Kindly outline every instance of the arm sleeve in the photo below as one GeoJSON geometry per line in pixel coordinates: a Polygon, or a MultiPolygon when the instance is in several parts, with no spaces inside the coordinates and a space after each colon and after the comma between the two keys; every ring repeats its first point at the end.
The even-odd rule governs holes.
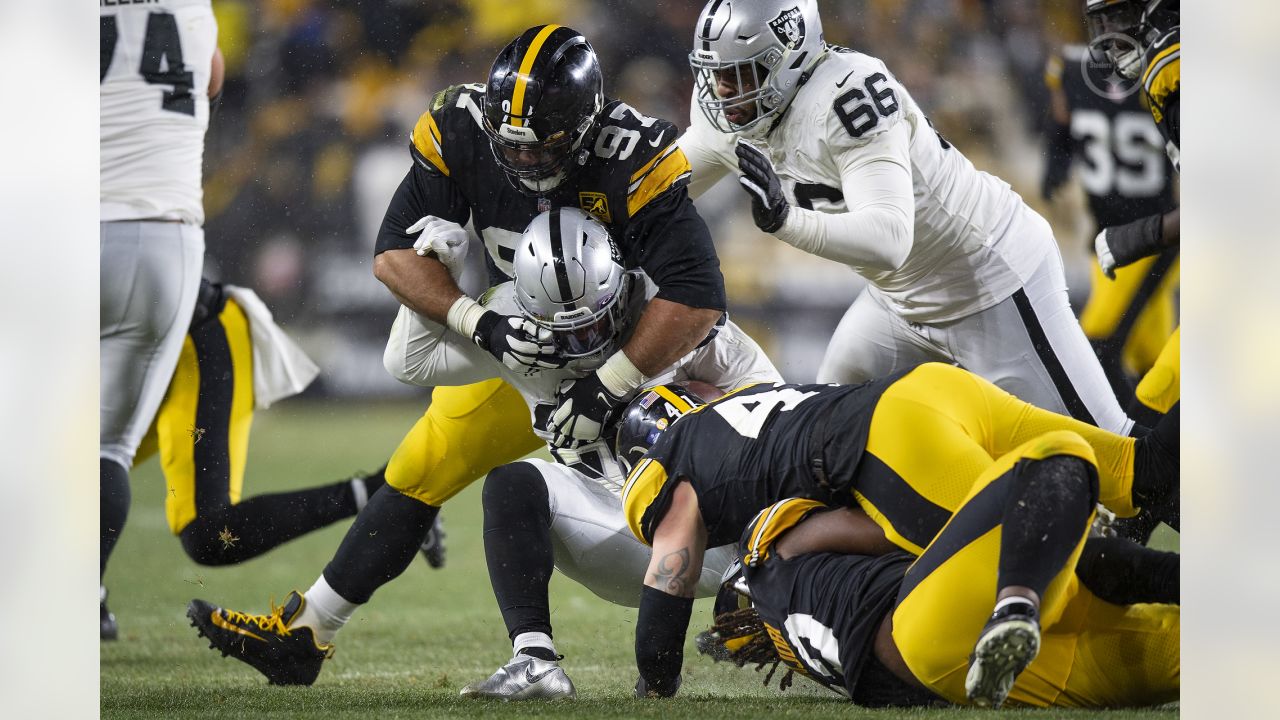
{"type": "Polygon", "coordinates": [[[838,159],[842,180],[842,191],[849,209],[846,213],[829,214],[792,206],[782,227],[774,236],[806,252],[873,272],[894,270],[903,263],[910,252],[914,238],[914,194],[910,164],[907,122],[897,122],[892,128],[878,135],[868,143],[845,150],[838,159]]]}
{"type": "Polygon", "coordinates": [[[717,183],[731,170],[736,170],[736,158],[733,151],[734,136],[726,133],[721,133],[711,126],[694,100],[690,102],[690,127],[679,139],[678,144],[688,159],[691,169],[691,176],[689,184],[689,196],[696,199],[717,183]]]}
{"type": "Polygon", "coordinates": [[[459,335],[448,331],[446,327],[402,306],[393,324],[384,353],[384,366],[391,375],[401,382],[422,387],[466,385],[500,376],[500,369],[493,357],[473,343],[459,335]]]}
{"type": "Polygon", "coordinates": [[[683,646],[693,606],[693,599],[673,596],[652,587],[644,586],[637,620],[635,649],[637,665],[642,683],[637,689],[642,687],[650,693],[663,697],[669,697],[675,694],[680,685],[680,676],[683,660],[683,646]]]}
{"type": "Polygon", "coordinates": [[[424,167],[425,161],[421,161],[415,149],[411,149],[415,156],[415,162],[393,195],[385,214],[376,239],[375,255],[387,250],[412,248],[416,237],[405,234],[404,230],[422,217],[433,215],[465,226],[470,216],[470,208],[452,180],[432,167],[424,167]]]}
{"type": "Polygon", "coordinates": [[[659,286],[657,297],[690,307],[723,310],[727,308],[726,293],[717,255],[708,228],[691,201],[685,188],[678,187],[667,191],[647,204],[631,221],[626,230],[624,265],[629,268],[640,267],[659,286]]]}

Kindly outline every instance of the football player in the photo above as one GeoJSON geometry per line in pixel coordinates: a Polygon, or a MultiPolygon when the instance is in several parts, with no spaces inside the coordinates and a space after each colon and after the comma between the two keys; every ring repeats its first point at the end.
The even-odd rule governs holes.
{"type": "MultiPolygon", "coordinates": [[[[100,576],[125,524],[131,499],[129,471],[138,447],[158,409],[175,368],[196,301],[202,271],[204,248],[201,174],[204,139],[210,112],[209,98],[221,89],[221,56],[216,49],[216,23],[209,0],[158,0],[144,5],[103,4],[100,10],[100,576]]],[[[104,633],[108,631],[105,589],[101,590],[104,633]]]]}
{"type": "MultiPolygon", "coordinates": [[[[1048,200],[1067,182],[1073,165],[1077,166],[1096,231],[1138,218],[1168,211],[1175,207],[1172,167],[1165,153],[1160,134],[1135,87],[1130,89],[1096,64],[1085,46],[1068,45],[1048,61],[1045,78],[1051,99],[1046,145],[1047,160],[1041,194],[1048,200]]],[[[1080,316],[1080,325],[1093,345],[1117,397],[1126,401],[1133,396],[1133,379],[1149,370],[1174,327],[1178,253],[1175,249],[1116,270],[1114,280],[1108,279],[1095,262],[1092,266],[1090,296],[1080,316]]]]}
{"type": "MultiPolygon", "coordinates": [[[[1092,39],[1091,46],[1110,61],[1117,73],[1130,80],[1140,82],[1150,112],[1166,142],[1166,150],[1176,169],[1180,165],[1180,9],[1178,0],[1086,0],[1085,11],[1092,39]]],[[[1095,250],[1102,270],[1110,275],[1114,270],[1180,244],[1179,210],[1153,214],[1125,224],[1104,229],[1095,239],[1095,250]]],[[[1166,343],[1154,366],[1139,382],[1136,392],[1137,408],[1151,414],[1167,412],[1180,398],[1179,332],[1175,331],[1166,343]]]]}
{"type": "Polygon", "coordinates": [[[1049,224],[1026,205],[1006,183],[977,169],[938,132],[880,59],[825,43],[815,0],[709,0],[697,22],[690,60],[696,79],[690,128],[680,141],[693,170],[691,191],[695,196],[732,171],[750,196],[756,226],[799,249],[850,265],[869,282],[836,328],[817,377],[820,382],[859,383],[926,361],[956,362],[1031,403],[1125,435],[1134,425],[1121,408],[1068,303],[1061,258],[1049,224]]]}
{"type": "MultiPolygon", "coordinates": [[[[253,411],[303,391],[319,370],[273,320],[270,312],[252,290],[204,280],[171,383],[152,425],[134,457],[135,467],[158,452],[166,485],[165,507],[168,524],[189,557],[198,564],[214,566],[241,563],[299,536],[356,514],[383,483],[383,469],[326,485],[241,499],[253,411]]],[[[431,566],[440,568],[444,561],[443,530],[437,523],[421,550],[431,566]]],[[[101,604],[101,637],[105,640],[118,638],[118,624],[107,608],[104,589],[101,604]]]]}
{"type": "MultiPolygon", "coordinates": [[[[467,339],[515,372],[563,365],[547,332],[518,316],[489,310],[461,291],[431,250],[455,242],[469,218],[483,240],[490,277],[495,282],[510,278],[516,242],[534,216],[553,207],[580,207],[600,219],[616,240],[624,268],[641,268],[659,287],[627,342],[592,372],[558,388],[555,407],[541,419],[561,448],[598,439],[609,414],[622,407],[641,384],[702,343],[724,318],[725,296],[718,260],[707,229],[687,195],[688,162],[675,143],[675,126],[604,96],[602,74],[593,48],[580,33],[558,24],[527,29],[500,52],[484,85],[455,86],[437,94],[414,128],[410,146],[413,164],[391,201],[379,234],[374,273],[407,308],[467,339]]],[[[282,614],[254,616],[274,640],[297,641],[297,628],[312,628],[314,641],[290,644],[288,652],[254,648],[271,683],[313,683],[336,633],[376,589],[405,570],[443,502],[494,467],[520,459],[543,444],[532,430],[520,392],[499,377],[465,386],[435,388],[429,408],[395,451],[385,471],[386,485],[372,496],[320,577],[304,595],[294,595],[282,614]]]]}
{"type": "Polygon", "coordinates": [[[634,422],[629,408],[616,443],[633,466],[623,490],[623,505],[631,531],[653,548],[637,630],[638,661],[646,686],[661,696],[674,692],[691,599],[686,580],[700,571],[701,549],[733,542],[759,509],[786,497],[808,497],[829,504],[860,507],[880,527],[882,541],[917,555],[933,541],[985,476],[1006,472],[1035,448],[1042,435],[1068,435],[1097,455],[1098,501],[1121,517],[1133,516],[1140,505],[1170,513],[1178,495],[1178,413],[1176,406],[1148,436],[1134,440],[1025,403],[971,372],[948,365],[929,363],[857,386],[802,385],[752,386],[700,407],[692,396],[681,417],[655,437],[645,422],[634,422]],[[676,573],[670,571],[675,559],[685,560],[676,573]]]}
{"type": "MultiPolygon", "coordinates": [[[[1121,707],[1159,704],[1177,700],[1180,683],[1180,611],[1176,604],[1115,604],[1099,599],[1077,581],[1078,564],[1089,526],[1095,477],[1085,445],[1036,461],[1025,457],[1017,474],[1003,474],[976,488],[953,520],[919,558],[900,551],[882,553],[873,541],[877,528],[861,511],[828,508],[813,500],[791,498],[765,508],[749,524],[738,544],[746,589],[754,607],[718,617],[716,635],[699,637],[701,645],[738,664],[779,662],[792,670],[862,705],[928,705],[940,701],[998,707],[1004,702],[1040,707],[1121,707]],[[1052,498],[1018,502],[1026,485],[1036,484],[1052,498]],[[1054,529],[1029,538],[1023,527],[1054,529]]],[[[1178,555],[1140,548],[1154,563],[1168,566],[1176,579],[1178,555]]],[[[1176,595],[1141,601],[1176,603],[1176,595]]]]}

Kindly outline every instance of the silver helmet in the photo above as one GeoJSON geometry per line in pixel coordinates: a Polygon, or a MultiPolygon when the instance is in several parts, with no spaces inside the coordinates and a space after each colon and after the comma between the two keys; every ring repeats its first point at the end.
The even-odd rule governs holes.
{"type": "Polygon", "coordinates": [[[517,305],[524,316],[538,325],[551,331],[560,357],[574,359],[609,354],[624,329],[630,281],[607,229],[596,219],[582,210],[566,206],[541,213],[526,228],[516,248],[513,262],[517,305]]]}
{"type": "Polygon", "coordinates": [[[714,127],[726,133],[742,132],[761,125],[762,121],[784,110],[798,91],[803,77],[823,55],[825,50],[821,22],[815,0],[709,0],[695,26],[694,47],[688,58],[695,77],[697,103],[714,127]],[[716,89],[722,84],[734,93],[725,98],[716,89]]]}

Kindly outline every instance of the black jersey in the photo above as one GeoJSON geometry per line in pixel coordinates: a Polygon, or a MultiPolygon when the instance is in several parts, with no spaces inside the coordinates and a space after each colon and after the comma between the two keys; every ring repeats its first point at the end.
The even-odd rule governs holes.
{"type": "Polygon", "coordinates": [[[902,551],[879,556],[814,553],[783,559],[771,550],[773,541],[813,512],[824,509],[814,501],[792,499],[767,507],[749,524],[739,543],[744,575],[753,602],[782,661],[791,668],[865,706],[918,705],[935,702],[938,698],[893,676],[874,659],[873,643],[885,616],[891,612],[904,576],[915,557],[902,551]]]}
{"type": "Polygon", "coordinates": [[[1180,26],[1176,26],[1161,34],[1147,50],[1143,65],[1141,80],[1151,115],[1157,124],[1167,143],[1168,153],[1176,168],[1179,164],[1180,142],[1180,26]]]}
{"type": "Polygon", "coordinates": [[[633,468],[623,489],[624,510],[632,531],[647,544],[670,503],[672,491],[679,481],[686,478],[696,490],[701,515],[708,533],[708,548],[733,543],[757,511],[783,498],[800,497],[852,506],[852,492],[865,447],[874,408],[885,389],[908,371],[904,370],[886,378],[854,386],[820,385],[752,385],[685,414],[660,435],[645,457],[633,468]]]}
{"type": "Polygon", "coordinates": [[[642,268],[659,287],[657,296],[692,307],[724,310],[726,301],[723,280],[708,229],[695,210],[686,189],[691,167],[676,143],[678,132],[671,122],[643,115],[625,103],[609,99],[600,113],[600,127],[583,165],[574,167],[562,185],[538,197],[516,190],[496,161],[482,126],[483,85],[456,85],[436,95],[430,108],[416,123],[409,146],[414,164],[394,196],[379,233],[376,252],[412,247],[414,239],[403,230],[427,214],[465,225],[469,218],[485,244],[492,285],[511,279],[514,250],[522,232],[537,214],[553,207],[579,207],[606,224],[627,268],[642,268]]]}
{"type": "Polygon", "coordinates": [[[1066,46],[1060,56],[1050,60],[1045,80],[1051,88],[1060,88],[1068,104],[1069,125],[1058,130],[1070,138],[1069,153],[1050,153],[1049,163],[1061,166],[1046,171],[1060,180],[1066,180],[1068,166],[1076,159],[1091,212],[1098,228],[1120,225],[1141,217],[1164,213],[1175,207],[1173,192],[1173,168],[1164,150],[1164,142],[1137,88],[1114,83],[1109,73],[1090,61],[1087,48],[1080,46],[1066,46]]]}

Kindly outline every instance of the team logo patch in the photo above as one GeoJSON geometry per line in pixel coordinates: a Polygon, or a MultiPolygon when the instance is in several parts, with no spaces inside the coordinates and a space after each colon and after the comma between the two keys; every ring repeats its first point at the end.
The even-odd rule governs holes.
{"type": "Polygon", "coordinates": [[[598,192],[580,192],[579,196],[580,208],[585,211],[595,216],[603,222],[607,224],[612,222],[606,195],[598,192]]]}
{"type": "Polygon", "coordinates": [[[803,43],[805,36],[804,19],[798,6],[781,12],[778,16],[768,23],[771,30],[780,42],[789,49],[794,50],[803,43]]]}

